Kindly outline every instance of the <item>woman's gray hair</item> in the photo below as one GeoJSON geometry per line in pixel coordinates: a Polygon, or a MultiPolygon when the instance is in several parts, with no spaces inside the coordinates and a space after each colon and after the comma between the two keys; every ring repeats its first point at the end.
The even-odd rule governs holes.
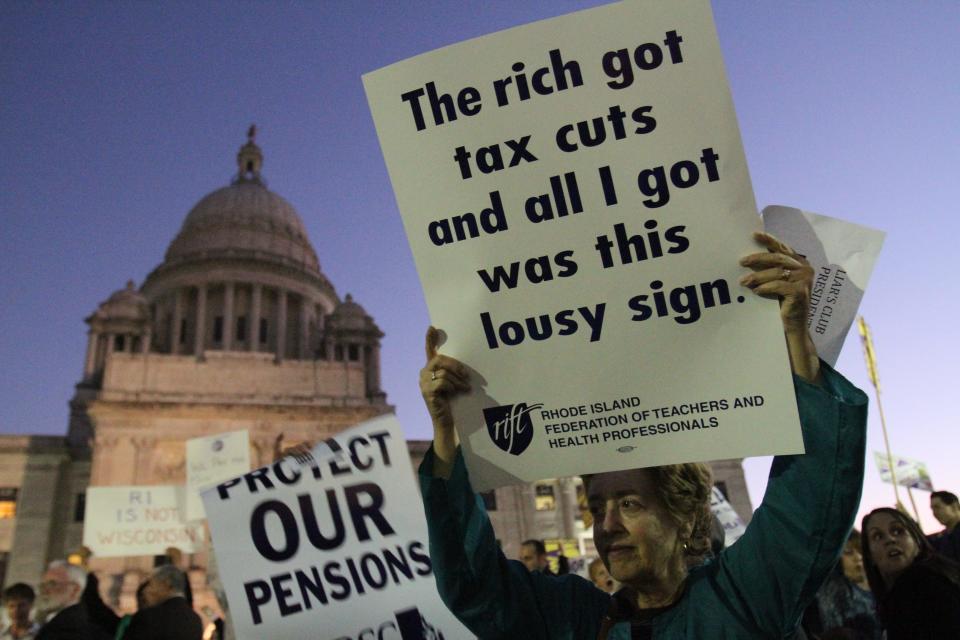
{"type": "Polygon", "coordinates": [[[174,565],[162,565],[154,570],[152,574],[151,579],[159,580],[168,586],[172,592],[178,595],[184,595],[186,588],[186,574],[174,565]]]}
{"type": "Polygon", "coordinates": [[[87,577],[87,572],[82,568],[76,565],[67,562],[63,560],[57,560],[52,562],[48,565],[48,569],[64,569],[67,575],[69,581],[75,583],[82,590],[86,587],[87,577]]]}

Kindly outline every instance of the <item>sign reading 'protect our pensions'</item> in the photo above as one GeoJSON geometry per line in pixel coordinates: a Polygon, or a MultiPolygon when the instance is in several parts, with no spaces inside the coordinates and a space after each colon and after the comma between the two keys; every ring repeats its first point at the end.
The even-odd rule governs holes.
{"type": "Polygon", "coordinates": [[[442,350],[472,368],[473,392],[454,406],[472,483],[480,489],[544,477],[676,462],[803,451],[777,303],[760,300],[738,285],[738,258],[759,249],[750,236],[760,225],[708,1],[630,2],[593,9],[475,39],[394,64],[363,77],[368,99],[433,323],[448,335],[442,350]]]}
{"type": "Polygon", "coordinates": [[[455,620],[437,594],[428,547],[427,525],[404,438],[395,416],[383,416],[348,429],[315,446],[310,455],[286,458],[202,492],[214,547],[238,640],[280,640],[366,638],[433,640],[461,640],[474,637],[455,620]]]}

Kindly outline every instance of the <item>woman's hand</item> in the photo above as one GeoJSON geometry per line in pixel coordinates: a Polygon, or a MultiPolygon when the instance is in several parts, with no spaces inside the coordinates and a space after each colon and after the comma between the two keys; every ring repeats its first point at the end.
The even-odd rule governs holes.
{"type": "Polygon", "coordinates": [[[753,237],[766,248],[769,252],[748,255],[740,260],[741,264],[755,271],[740,278],[740,282],[760,296],[780,299],[780,313],[789,352],[792,370],[799,376],[813,383],[819,379],[819,359],[807,329],[807,321],[814,271],[807,261],[788,246],[766,232],[756,232],[753,237]]]}
{"type": "Polygon", "coordinates": [[[465,366],[456,359],[436,353],[440,334],[432,325],[426,333],[426,366],[421,370],[419,379],[420,389],[432,421],[434,430],[434,452],[435,456],[434,475],[443,478],[448,478],[451,472],[459,443],[457,438],[451,406],[451,398],[458,394],[469,390],[469,375],[465,366]]]}

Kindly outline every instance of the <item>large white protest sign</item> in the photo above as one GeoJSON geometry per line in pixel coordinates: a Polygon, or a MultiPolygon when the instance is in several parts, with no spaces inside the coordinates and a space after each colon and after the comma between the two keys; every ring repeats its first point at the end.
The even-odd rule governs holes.
{"type": "Polygon", "coordinates": [[[426,521],[405,441],[396,417],[386,416],[349,429],[316,446],[310,457],[288,458],[205,491],[203,495],[214,550],[239,640],[374,638],[458,639],[472,637],[449,613],[436,592],[428,546],[426,521]]]}
{"type": "MultiPolygon", "coordinates": [[[[893,455],[893,462],[897,484],[911,488],[915,488],[926,491],[933,491],[932,481],[925,463],[900,456],[893,455]]],[[[875,461],[883,482],[892,483],[892,475],[890,471],[890,461],[886,454],[874,452],[875,461]]]]}
{"type": "Polygon", "coordinates": [[[724,546],[729,547],[741,537],[746,532],[746,525],[742,519],[720,490],[715,485],[712,489],[710,508],[712,513],[719,521],[724,529],[724,546]]]}
{"type": "Polygon", "coordinates": [[[471,367],[472,391],[453,408],[472,481],[478,490],[547,477],[677,462],[803,451],[793,389],[776,302],[757,298],[739,284],[739,257],[759,251],[750,234],[760,226],[708,0],[619,3],[517,28],[427,53],[364,76],[365,89],[433,323],[448,334],[442,350],[471,367]]]}
{"type": "Polygon", "coordinates": [[[186,553],[202,551],[205,546],[202,524],[185,522],[182,513],[184,486],[105,486],[88,488],[86,492],[83,539],[83,544],[88,547],[99,557],[107,557],[163,554],[168,547],[175,547],[186,553]]]}
{"type": "Polygon", "coordinates": [[[885,237],[884,232],[834,218],[785,206],[768,206],[762,211],[765,230],[778,237],[807,258],[815,272],[808,321],[811,336],[820,357],[831,365],[835,364],[856,314],[885,237]]]}
{"type": "Polygon", "coordinates": [[[249,436],[247,430],[242,430],[191,439],[186,442],[187,488],[186,495],[186,516],[188,520],[203,519],[205,515],[199,493],[201,489],[247,472],[250,468],[249,436]]]}

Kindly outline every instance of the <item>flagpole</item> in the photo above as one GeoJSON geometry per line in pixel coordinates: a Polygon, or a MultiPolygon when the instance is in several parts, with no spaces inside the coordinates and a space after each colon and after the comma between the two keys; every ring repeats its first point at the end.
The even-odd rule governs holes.
{"type": "Polygon", "coordinates": [[[857,321],[869,377],[874,387],[880,417],[890,473],[895,495],[896,504],[899,509],[902,505],[899,495],[894,463],[891,451],[880,395],[880,388],[875,355],[870,331],[863,317],[859,316],[857,321]]]}
{"type": "Polygon", "coordinates": [[[908,495],[910,499],[916,518],[917,523],[920,524],[920,519],[918,509],[912,493],[911,487],[908,486],[907,489],[908,495]]]}

